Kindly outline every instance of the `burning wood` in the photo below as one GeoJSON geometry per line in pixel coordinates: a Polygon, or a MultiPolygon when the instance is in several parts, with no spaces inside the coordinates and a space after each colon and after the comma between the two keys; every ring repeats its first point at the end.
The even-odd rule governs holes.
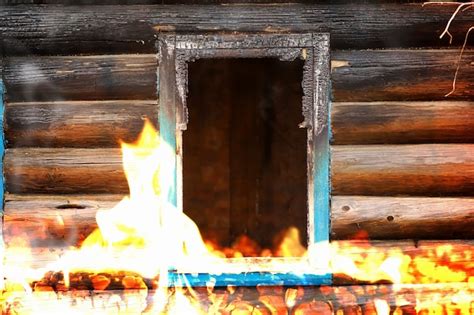
{"type": "Polygon", "coordinates": [[[303,272],[303,264],[296,264],[311,255],[301,244],[298,230],[290,228],[277,235],[274,248],[263,248],[255,241],[244,235],[240,236],[231,247],[224,247],[215,242],[203,241],[196,226],[185,214],[166,203],[167,185],[163,178],[170,181],[170,177],[156,177],[157,172],[167,173],[166,156],[175,152],[160,148],[159,136],[148,124],[136,146],[123,144],[125,168],[130,187],[130,197],[124,198],[114,209],[98,211],[97,217],[98,229],[87,236],[81,248],[67,251],[58,261],[39,269],[31,267],[31,249],[23,238],[12,239],[7,250],[5,268],[6,283],[0,296],[2,314],[40,314],[44,313],[109,314],[263,314],[409,314],[471,314],[474,306],[474,252],[472,244],[435,244],[411,252],[400,246],[377,247],[367,241],[349,242],[340,241],[331,243],[328,254],[329,270],[334,276],[335,286],[306,287],[296,286],[216,287],[211,280],[205,288],[186,285],[186,275],[182,285],[168,282],[171,273],[193,273],[205,271],[211,275],[222,273],[228,268],[237,266],[240,273],[244,270],[237,264],[232,265],[226,257],[232,257],[245,262],[244,256],[249,258],[257,270],[294,273],[303,272]],[[284,264],[284,260],[265,258],[265,256],[293,257],[284,264]]]}
{"type": "MultiPolygon", "coordinates": [[[[387,309],[392,314],[429,314],[465,314],[472,314],[474,288],[467,283],[403,285],[399,286],[389,284],[324,287],[267,287],[263,290],[259,288],[173,288],[167,289],[168,311],[172,314],[183,314],[174,312],[179,307],[175,304],[179,301],[192,305],[195,314],[243,314],[289,314],[388,314],[387,309]],[[299,293],[289,298],[295,292],[299,293]]],[[[67,307],[76,312],[84,311],[89,312],[120,311],[126,314],[139,314],[152,307],[152,301],[155,291],[148,288],[143,289],[113,290],[80,290],[76,289],[67,291],[41,290],[30,294],[11,292],[4,296],[3,307],[3,314],[32,314],[36,308],[48,309],[52,314],[67,307]]]]}

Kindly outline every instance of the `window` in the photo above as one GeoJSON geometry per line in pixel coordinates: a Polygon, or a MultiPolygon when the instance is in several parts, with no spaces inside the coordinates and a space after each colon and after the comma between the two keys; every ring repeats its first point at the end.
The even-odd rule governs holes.
{"type": "Polygon", "coordinates": [[[303,228],[302,237],[308,245],[308,256],[302,257],[240,259],[236,273],[213,275],[211,270],[193,272],[186,277],[191,284],[200,285],[212,279],[217,285],[294,284],[321,284],[330,282],[325,251],[329,237],[329,39],[327,34],[209,34],[193,35],[161,34],[158,42],[159,78],[159,127],[162,138],[176,149],[174,188],[169,197],[169,201],[189,214],[205,232],[216,233],[222,242],[229,242],[241,233],[249,234],[264,245],[271,243],[270,231],[292,225],[303,228]],[[220,179],[220,184],[212,185],[214,179],[220,179]]]}

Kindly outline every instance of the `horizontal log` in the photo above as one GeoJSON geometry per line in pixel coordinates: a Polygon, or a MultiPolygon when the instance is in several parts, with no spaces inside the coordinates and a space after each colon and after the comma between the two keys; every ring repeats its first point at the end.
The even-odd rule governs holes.
{"type": "Polygon", "coordinates": [[[130,142],[134,141],[143,127],[143,118],[147,117],[152,122],[158,122],[157,114],[158,106],[156,101],[141,101],[131,100],[129,101],[86,101],[64,102],[34,103],[9,103],[6,108],[5,117],[6,124],[5,129],[6,139],[9,147],[85,147],[89,148],[100,147],[118,147],[119,140],[130,142]]]}
{"type": "MultiPolygon", "coordinates": [[[[448,244],[451,242],[431,241],[426,241],[420,242],[415,247],[415,241],[372,241],[370,249],[367,245],[367,242],[351,241],[338,241],[348,255],[360,255],[361,253],[376,252],[389,252],[389,249],[398,248],[409,255],[419,255],[423,252],[434,250],[439,244],[448,244]]],[[[5,257],[8,264],[20,263],[36,268],[42,268],[46,265],[55,262],[69,250],[71,243],[66,246],[52,243],[52,244],[43,245],[32,241],[31,246],[31,256],[19,256],[11,255],[6,251],[5,257]]],[[[464,251],[471,248],[473,242],[457,240],[453,242],[457,245],[454,250],[454,254],[462,253],[464,251]]],[[[10,238],[6,238],[5,242],[7,249],[11,247],[10,238]]],[[[31,240],[28,235],[20,234],[26,241],[31,240]]],[[[343,284],[348,279],[340,279],[343,284]]],[[[248,258],[241,258],[244,260],[248,258]]]]}
{"type": "Polygon", "coordinates": [[[441,101],[437,102],[380,102],[336,103],[332,104],[332,120],[333,144],[396,144],[419,143],[474,143],[474,102],[462,102],[441,101]]]}
{"type": "Polygon", "coordinates": [[[75,100],[129,99],[156,99],[157,65],[156,57],[152,55],[103,55],[101,56],[71,56],[6,58],[4,62],[4,75],[9,101],[40,101],[47,100],[52,101],[75,100]]]}
{"type": "Polygon", "coordinates": [[[53,149],[43,148],[39,149],[33,148],[8,149],[5,158],[5,177],[9,192],[21,192],[25,193],[40,192],[82,193],[86,192],[105,193],[126,193],[128,188],[122,168],[120,149],[71,149],[63,148],[53,149]]]}
{"type": "Polygon", "coordinates": [[[387,195],[438,196],[472,196],[474,189],[474,144],[421,144],[419,145],[388,145],[332,146],[331,150],[332,158],[331,170],[332,174],[332,191],[334,195],[372,195],[376,196],[387,195]]]}
{"type": "MultiPolygon", "coordinates": [[[[386,239],[473,239],[474,233],[472,229],[474,222],[474,198],[408,198],[386,197],[344,196],[333,196],[331,208],[331,234],[333,239],[347,239],[362,231],[366,232],[369,238],[381,240],[386,239]]],[[[97,211],[103,209],[112,209],[121,199],[122,195],[16,195],[8,194],[5,200],[4,225],[4,233],[6,242],[20,234],[27,238],[30,243],[35,246],[55,245],[59,246],[74,245],[81,241],[97,226],[95,216],[97,211]]]]}
{"type": "MultiPolygon", "coordinates": [[[[332,154],[332,191],[334,195],[375,195],[452,196],[472,196],[474,189],[474,144],[428,144],[426,145],[399,145],[333,146],[331,150],[332,154]]],[[[122,169],[122,163],[119,149],[114,149],[24,148],[7,149],[5,160],[5,172],[7,191],[13,193],[127,193],[128,189],[122,169]]]]}
{"type": "Polygon", "coordinates": [[[112,209],[124,196],[118,195],[16,195],[7,194],[5,198],[4,223],[4,239],[7,244],[15,237],[21,236],[29,242],[33,247],[42,246],[59,246],[76,245],[86,238],[97,226],[95,217],[98,210],[112,209]]]}
{"type": "MultiPolygon", "coordinates": [[[[272,287],[252,287],[248,288],[238,287],[230,293],[224,288],[196,288],[190,292],[186,290],[174,290],[170,292],[166,307],[172,313],[191,309],[196,312],[207,313],[207,310],[214,310],[226,315],[231,310],[246,314],[250,313],[257,314],[336,314],[383,314],[391,312],[407,314],[429,313],[429,309],[439,311],[448,310],[457,314],[469,309],[472,298],[472,288],[468,283],[428,284],[399,285],[381,284],[344,286],[284,288],[280,286],[272,287]],[[175,298],[176,291],[184,295],[175,298]],[[463,295],[464,299],[458,297],[463,295]]],[[[46,310],[50,313],[72,312],[77,313],[117,313],[121,312],[139,314],[147,307],[151,307],[155,291],[131,290],[127,291],[117,290],[96,291],[92,290],[72,290],[63,292],[45,291],[37,291],[31,294],[16,293],[15,299],[8,299],[5,303],[6,314],[16,314],[31,313],[35,310],[46,310]]]]}
{"type": "MultiPolygon", "coordinates": [[[[345,260],[341,255],[354,261],[355,264],[362,268],[366,267],[372,263],[372,268],[377,268],[385,259],[398,257],[403,254],[407,264],[404,268],[412,267],[408,270],[403,268],[404,272],[410,272],[410,276],[406,273],[404,278],[399,280],[403,283],[449,282],[466,281],[471,277],[474,270],[474,265],[471,258],[474,253],[474,245],[472,241],[449,240],[451,241],[422,241],[416,243],[412,241],[373,241],[369,242],[351,241],[339,241],[331,243],[332,251],[336,254],[333,259],[334,284],[358,284],[369,283],[368,279],[361,275],[359,279],[353,278],[358,275],[343,274],[349,270],[337,263],[345,260]],[[448,277],[448,272],[443,276],[439,274],[427,274],[436,265],[439,269],[448,268],[454,272],[464,272],[455,277],[448,277]],[[370,262],[365,260],[370,258],[378,260],[370,262]]],[[[15,255],[16,251],[14,246],[10,246],[7,242],[7,249],[5,253],[5,266],[15,266],[19,265],[32,268],[42,268],[56,262],[69,251],[72,247],[30,247],[30,255],[15,255]]],[[[227,272],[233,273],[246,270],[248,266],[254,271],[277,270],[275,262],[281,263],[285,270],[292,265],[299,266],[299,273],[302,269],[301,260],[296,257],[290,258],[278,257],[274,258],[264,257],[255,258],[243,258],[225,259],[226,265],[219,268],[223,270],[232,270],[227,272]],[[253,263],[263,260],[269,263],[260,268],[253,263]],[[266,270],[265,266],[271,268],[266,270]]],[[[195,269],[183,271],[185,273],[211,273],[217,271],[196,266],[195,269]]],[[[386,274],[379,274],[378,282],[389,280],[386,274]]]]}
{"type": "MultiPolygon", "coordinates": [[[[147,117],[153,122],[157,122],[157,101],[85,101],[21,103],[9,103],[6,109],[5,130],[8,147],[81,147],[85,148],[108,147],[116,147],[119,139],[129,142],[135,139],[143,124],[142,118],[147,117]]],[[[379,144],[436,143],[474,143],[474,102],[443,102],[385,102],[363,103],[332,103],[332,128],[334,144],[379,144]]]]}
{"type": "MultiPolygon", "coordinates": [[[[156,75],[157,63],[155,55],[107,55],[100,56],[17,57],[6,58],[4,75],[8,98],[10,102],[119,99],[156,99],[156,75]]],[[[334,100],[338,102],[423,100],[446,100],[445,95],[451,91],[459,51],[451,49],[444,50],[366,50],[336,51],[332,52],[333,70],[332,76],[334,100]]],[[[457,80],[457,89],[450,99],[471,99],[474,95],[474,66],[470,63],[474,56],[474,50],[466,50],[464,54],[457,80]]]]}
{"type": "MultiPolygon", "coordinates": [[[[439,40],[439,36],[456,7],[455,5],[387,4],[348,4],[339,5],[323,4],[307,5],[299,4],[287,5],[241,5],[215,6],[201,5],[191,6],[173,5],[97,6],[6,6],[0,13],[0,31],[2,35],[2,51],[6,54],[64,54],[93,53],[154,53],[155,34],[160,31],[194,32],[205,31],[278,32],[331,32],[331,47],[337,48],[400,47],[415,47],[447,45],[448,39],[439,40]]],[[[451,27],[455,45],[462,42],[466,31],[471,25],[474,15],[471,9],[458,15],[451,27]]]]}
{"type": "Polygon", "coordinates": [[[103,99],[128,100],[138,99],[147,100],[153,100],[157,98],[157,58],[153,55],[105,55],[83,56],[36,56],[5,58],[4,62],[5,66],[4,77],[9,102],[27,102],[85,100],[95,101],[103,99]]]}
{"type": "MultiPolygon", "coordinates": [[[[334,87],[333,92],[335,101],[376,101],[431,100],[445,100],[445,95],[451,91],[459,52],[455,50],[406,50],[366,51],[360,50],[358,51],[341,51],[334,54],[333,58],[340,66],[333,68],[332,77],[334,87]]],[[[472,61],[474,57],[474,50],[469,50],[462,57],[455,91],[449,98],[472,100],[474,85],[474,65],[472,61]]]]}
{"type": "Polygon", "coordinates": [[[331,206],[331,234],[334,239],[347,239],[359,232],[365,231],[371,239],[474,239],[474,198],[424,198],[390,197],[344,196],[333,196],[331,206]]]}

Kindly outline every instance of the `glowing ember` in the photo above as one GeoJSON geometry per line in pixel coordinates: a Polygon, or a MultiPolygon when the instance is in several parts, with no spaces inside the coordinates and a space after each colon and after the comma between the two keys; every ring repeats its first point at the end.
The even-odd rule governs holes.
{"type": "MultiPolygon", "coordinates": [[[[96,217],[98,228],[86,238],[79,249],[70,249],[53,263],[39,268],[32,265],[34,258],[32,250],[20,233],[9,241],[8,248],[0,256],[5,257],[2,272],[7,280],[0,283],[2,314],[272,314],[339,314],[356,313],[379,314],[472,314],[474,302],[474,259],[472,246],[461,247],[455,244],[434,244],[425,250],[419,249],[413,253],[404,251],[402,246],[378,247],[366,241],[346,241],[332,242],[328,253],[330,266],[335,282],[345,282],[352,285],[329,287],[259,287],[251,289],[233,287],[217,288],[211,281],[206,288],[179,287],[168,288],[168,273],[185,270],[199,270],[216,274],[230,270],[239,273],[244,265],[232,264],[225,258],[260,257],[309,257],[306,248],[301,244],[299,231],[292,226],[276,235],[274,248],[262,248],[255,241],[244,235],[238,237],[231,247],[223,247],[215,242],[202,240],[199,230],[192,220],[166,201],[173,175],[174,149],[162,141],[150,123],[146,122],[143,131],[135,144],[122,143],[123,165],[131,193],[110,210],[99,210],[96,217]]],[[[296,273],[307,267],[297,260],[288,268],[283,259],[253,260],[255,270],[283,270],[296,273]]],[[[55,217],[57,226],[64,226],[63,218],[58,212],[55,217]]]]}

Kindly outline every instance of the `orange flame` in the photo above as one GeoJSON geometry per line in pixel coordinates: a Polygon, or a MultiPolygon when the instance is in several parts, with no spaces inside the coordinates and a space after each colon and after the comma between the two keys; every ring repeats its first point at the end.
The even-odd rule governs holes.
{"type": "MultiPolygon", "coordinates": [[[[11,240],[8,248],[0,257],[5,256],[4,272],[8,281],[0,289],[8,292],[1,299],[15,300],[14,291],[32,292],[30,285],[33,280],[39,279],[49,270],[63,270],[65,287],[70,285],[69,273],[87,271],[98,275],[93,281],[95,289],[104,290],[111,280],[99,275],[102,272],[131,271],[147,278],[158,278],[159,282],[154,299],[154,313],[166,312],[173,314],[205,314],[189,287],[187,291],[177,288],[171,296],[167,288],[167,275],[170,270],[196,269],[217,271],[219,266],[225,264],[225,260],[215,258],[254,256],[308,257],[307,250],[301,243],[298,229],[290,227],[277,236],[278,241],[274,249],[263,249],[254,241],[244,235],[238,238],[232,248],[224,248],[210,241],[204,242],[196,225],[190,218],[168,202],[167,198],[174,175],[175,150],[162,140],[150,122],[146,121],[139,139],[134,143],[121,143],[123,166],[131,193],[111,209],[98,211],[96,217],[98,228],[85,239],[80,249],[70,250],[53,264],[41,269],[34,269],[28,262],[33,260],[29,245],[20,237],[11,240]]],[[[439,245],[422,255],[414,256],[396,247],[389,249],[373,247],[367,242],[340,242],[331,242],[327,253],[316,252],[320,255],[328,255],[330,273],[348,275],[357,280],[372,283],[382,280],[397,284],[464,282],[469,284],[471,291],[460,291],[450,297],[449,301],[462,308],[461,314],[468,314],[473,301],[471,293],[474,288],[474,267],[465,263],[474,260],[472,248],[461,254],[454,251],[455,245],[439,245]]],[[[279,311],[274,306],[278,304],[293,309],[302,293],[297,289],[288,289],[283,297],[263,296],[258,300],[276,315],[279,311]]],[[[215,295],[210,285],[208,292],[211,303],[206,313],[218,314],[225,308],[233,313],[248,312],[251,307],[245,303],[225,304],[225,295],[215,295]]],[[[427,310],[432,314],[440,314],[439,305],[447,298],[430,295],[430,301],[417,296],[417,311],[422,312],[427,310]]],[[[143,295],[129,294],[129,301],[135,308],[133,314],[141,313],[146,306],[143,295]]],[[[146,288],[140,278],[129,276],[122,280],[128,290],[140,290],[146,288]]],[[[389,314],[390,308],[386,300],[374,300],[374,308],[377,314],[389,314]]],[[[53,310],[68,313],[68,305],[58,303],[53,310]]],[[[40,305],[30,301],[32,313],[42,313],[40,305]]],[[[63,226],[64,222],[58,212],[56,216],[57,224],[63,226]]],[[[232,287],[228,287],[229,294],[236,290],[232,287]]],[[[406,301],[401,300],[398,304],[403,305],[406,301]]],[[[402,311],[398,307],[394,313],[402,311]]],[[[319,305],[323,310],[328,307],[319,305]]]]}

